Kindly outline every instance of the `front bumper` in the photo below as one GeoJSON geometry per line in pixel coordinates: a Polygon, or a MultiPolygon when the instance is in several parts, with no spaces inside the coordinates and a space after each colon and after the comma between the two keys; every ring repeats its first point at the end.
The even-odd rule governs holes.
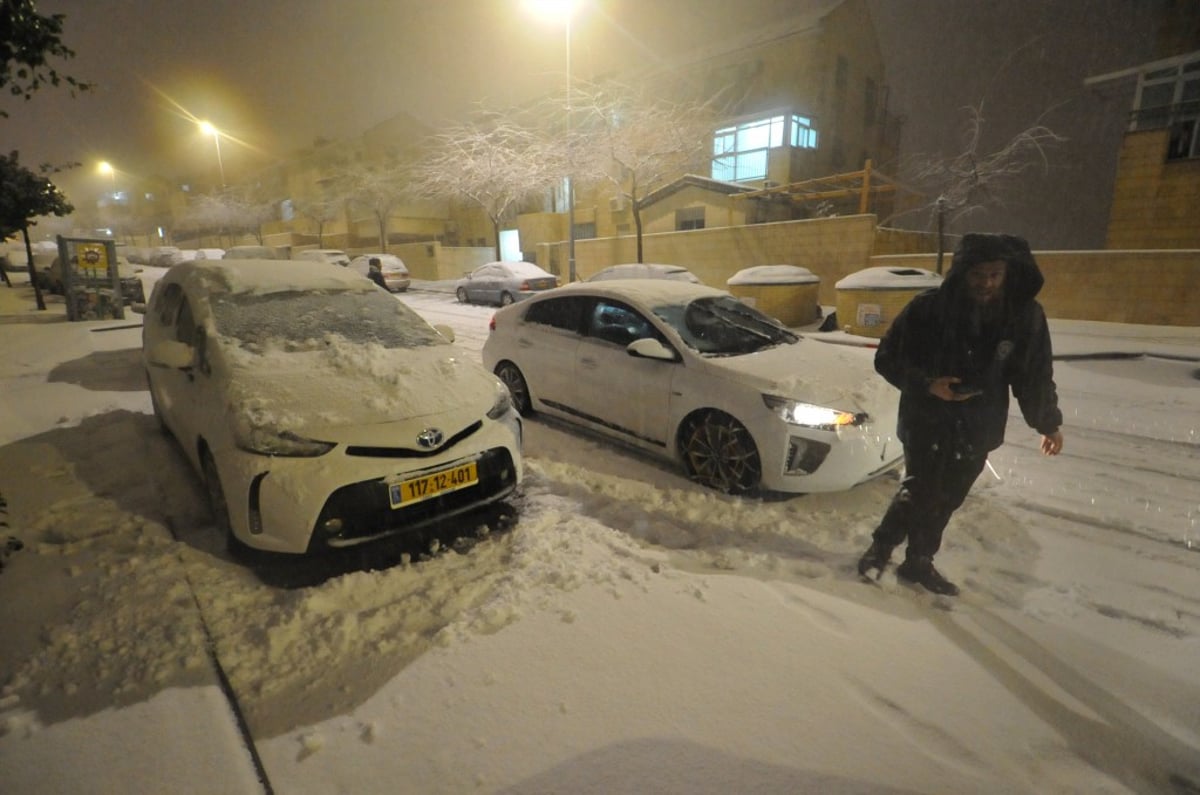
{"type": "Polygon", "coordinates": [[[268,551],[291,553],[319,553],[325,549],[359,544],[388,535],[409,531],[504,498],[513,492],[522,478],[519,419],[494,421],[484,420],[474,432],[434,454],[416,453],[398,448],[339,446],[324,455],[312,458],[263,456],[236,449],[214,451],[235,537],[249,546],[268,551]],[[478,468],[477,484],[392,510],[388,498],[389,484],[414,475],[456,466],[474,460],[478,468]]]}

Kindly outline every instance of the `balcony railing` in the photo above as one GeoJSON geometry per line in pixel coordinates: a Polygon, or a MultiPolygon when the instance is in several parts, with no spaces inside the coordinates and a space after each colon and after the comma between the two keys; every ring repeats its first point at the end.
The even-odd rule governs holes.
{"type": "Polygon", "coordinates": [[[1200,157],[1200,100],[1190,100],[1185,102],[1171,105],[1137,109],[1131,112],[1129,129],[1139,131],[1166,129],[1171,130],[1167,154],[1167,160],[1187,159],[1200,157]]]}

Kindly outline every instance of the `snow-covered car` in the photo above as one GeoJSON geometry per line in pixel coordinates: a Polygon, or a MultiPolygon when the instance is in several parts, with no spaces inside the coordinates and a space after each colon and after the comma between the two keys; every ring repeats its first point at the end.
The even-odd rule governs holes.
{"type": "Polygon", "coordinates": [[[403,261],[396,255],[384,253],[369,253],[354,257],[350,262],[349,267],[366,278],[369,272],[369,263],[372,258],[378,258],[380,261],[383,278],[388,290],[392,292],[403,292],[407,290],[411,283],[410,273],[403,261]]]}
{"type": "Polygon", "coordinates": [[[874,373],[872,351],[805,339],[727,293],[706,286],[668,280],[641,279],[575,283],[496,312],[482,350],[483,363],[507,384],[521,413],[541,412],[676,462],[694,481],[725,492],[767,491],[801,493],[847,489],[896,467],[903,451],[894,435],[899,401],[895,390],[874,373]]]}
{"type": "Polygon", "coordinates": [[[557,277],[532,263],[521,261],[495,261],[480,266],[456,282],[455,293],[458,301],[462,303],[485,303],[505,306],[525,299],[539,292],[555,288],[558,284],[557,277]]]}
{"type": "Polygon", "coordinates": [[[158,282],[145,312],[142,353],[153,409],[161,425],[175,437],[204,484],[216,522],[235,550],[242,545],[280,553],[317,553],[408,531],[508,497],[522,479],[521,421],[502,382],[453,346],[450,328],[436,329],[353,271],[300,260],[280,269],[268,261],[196,260],[171,267],[158,282]]]}
{"type": "Polygon", "coordinates": [[[350,264],[350,258],[344,251],[335,249],[310,249],[294,253],[292,258],[298,260],[311,260],[344,267],[350,264]]]}
{"type": "MultiPolygon", "coordinates": [[[[136,304],[144,302],[145,298],[143,285],[140,275],[143,268],[130,262],[124,255],[117,254],[117,271],[124,304],[136,304]]],[[[42,289],[61,296],[65,291],[65,274],[63,270],[61,258],[56,256],[48,267],[37,272],[38,286],[42,289]]],[[[71,256],[72,283],[87,289],[109,288],[111,283],[107,273],[78,267],[77,257],[71,256]]]]}
{"type": "Polygon", "coordinates": [[[274,248],[268,246],[258,245],[243,245],[241,246],[234,246],[226,249],[222,255],[222,259],[230,260],[233,259],[244,259],[275,260],[280,258],[274,248]]]}
{"type": "Polygon", "coordinates": [[[701,284],[701,280],[684,267],[676,265],[652,263],[629,263],[610,266],[599,271],[586,280],[590,282],[620,279],[634,279],[638,278],[675,280],[701,284]]]}

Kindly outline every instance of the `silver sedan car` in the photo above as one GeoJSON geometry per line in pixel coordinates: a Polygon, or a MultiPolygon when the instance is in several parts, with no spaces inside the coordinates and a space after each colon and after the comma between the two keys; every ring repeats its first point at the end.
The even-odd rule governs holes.
{"type": "Polygon", "coordinates": [[[557,277],[532,263],[521,261],[497,261],[484,264],[468,274],[456,284],[456,296],[459,302],[487,303],[505,306],[558,286],[557,277]]]}

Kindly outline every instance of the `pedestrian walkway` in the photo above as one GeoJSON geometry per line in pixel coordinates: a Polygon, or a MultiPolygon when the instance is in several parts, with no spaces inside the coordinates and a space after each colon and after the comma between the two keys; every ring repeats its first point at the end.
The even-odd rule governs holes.
{"type": "Polygon", "coordinates": [[[12,288],[0,282],[0,323],[25,323],[66,321],[66,305],[61,296],[43,293],[44,310],[38,310],[35,291],[26,274],[17,272],[8,272],[12,288]]]}

